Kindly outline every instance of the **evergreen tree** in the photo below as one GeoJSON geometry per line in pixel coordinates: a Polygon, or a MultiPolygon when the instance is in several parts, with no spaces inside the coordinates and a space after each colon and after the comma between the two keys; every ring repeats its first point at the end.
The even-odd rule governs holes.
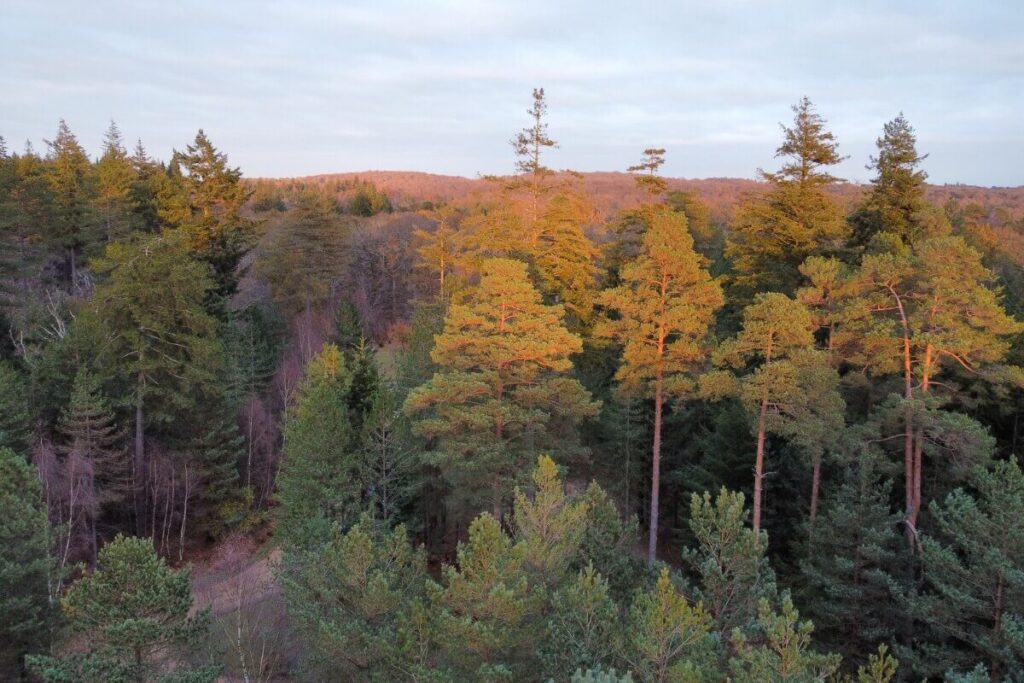
{"type": "Polygon", "coordinates": [[[794,108],[793,127],[783,126],[784,139],[775,154],[788,160],[776,173],[759,172],[770,188],[765,196],[747,201],[739,207],[726,246],[726,253],[736,270],[735,283],[743,292],[776,291],[792,294],[800,283],[799,267],[809,256],[835,253],[842,245],[848,231],[839,206],[825,190],[838,181],[827,170],[842,161],[834,135],[825,128],[825,121],[805,96],[794,108]]]}
{"type": "Polygon", "coordinates": [[[690,377],[695,365],[703,356],[705,340],[716,311],[723,303],[722,290],[710,277],[702,259],[692,248],[693,242],[687,230],[684,216],[661,208],[651,211],[651,223],[644,237],[642,252],[622,269],[620,286],[604,293],[601,302],[617,316],[604,322],[599,332],[616,340],[623,347],[622,364],[615,375],[624,391],[654,398],[654,423],[652,461],[651,501],[648,546],[648,564],[655,562],[658,536],[662,416],[665,397],[682,398],[692,389],[693,383],[690,377]]]}
{"type": "Polygon", "coordinates": [[[865,663],[865,657],[875,643],[892,641],[899,617],[890,594],[891,573],[898,567],[902,546],[898,532],[900,517],[889,509],[893,482],[888,478],[885,457],[873,442],[879,435],[868,428],[856,428],[849,433],[844,453],[846,461],[835,490],[829,496],[818,524],[813,528],[800,564],[809,616],[814,620],[816,633],[821,641],[840,653],[850,665],[865,663]]]}
{"type": "Polygon", "coordinates": [[[420,484],[418,480],[419,454],[413,447],[409,421],[402,411],[400,398],[392,387],[382,382],[376,387],[368,411],[363,420],[359,472],[362,489],[373,510],[372,517],[391,523],[399,518],[413,499],[420,484]]]}
{"type": "Polygon", "coordinates": [[[513,183],[513,187],[525,187],[529,196],[527,222],[530,227],[536,223],[541,214],[541,204],[545,195],[550,189],[548,181],[554,172],[543,164],[542,157],[545,150],[558,148],[558,143],[549,137],[546,123],[547,105],[544,88],[533,88],[533,106],[526,112],[532,120],[531,126],[524,129],[510,141],[517,159],[515,166],[516,172],[523,176],[522,183],[513,183]]]}
{"type": "MultiPolygon", "coordinates": [[[[125,447],[125,434],[102,391],[98,378],[86,368],[82,368],[76,373],[69,403],[61,415],[57,428],[63,439],[61,450],[66,454],[74,452],[91,463],[94,488],[96,492],[99,515],[108,517],[117,515],[123,503],[130,499],[132,491],[130,463],[125,447]]],[[[98,550],[96,520],[94,516],[91,531],[92,538],[93,562],[98,550]]]]}
{"type": "Polygon", "coordinates": [[[992,469],[977,469],[973,482],[977,497],[960,488],[950,494],[942,505],[933,502],[929,508],[936,532],[921,535],[921,556],[924,587],[919,593],[912,593],[906,606],[908,612],[927,626],[925,632],[916,632],[912,648],[899,650],[917,675],[940,676],[948,672],[966,673],[980,661],[987,666],[992,680],[1017,680],[1024,677],[1024,532],[1019,521],[1024,513],[1024,474],[1016,460],[998,462],[992,469]]]}
{"type": "Polygon", "coordinates": [[[107,243],[127,237],[135,226],[137,219],[133,194],[137,181],[137,173],[123,143],[121,133],[115,122],[111,121],[110,127],[105,135],[102,155],[96,165],[96,172],[98,184],[97,203],[99,216],[107,243]]]}
{"type": "Polygon", "coordinates": [[[209,611],[189,616],[193,601],[188,570],[172,570],[154,551],[150,542],[144,539],[119,537],[101,550],[97,569],[73,584],[61,602],[71,635],[85,645],[85,651],[56,657],[34,656],[29,658],[30,668],[45,681],[54,683],[72,680],[84,683],[114,683],[150,680],[215,681],[220,668],[203,662],[196,655],[209,627],[209,611]]]}
{"type": "Polygon", "coordinates": [[[134,409],[133,468],[137,532],[143,535],[148,515],[148,488],[149,472],[145,433],[148,426],[172,423],[195,407],[199,392],[213,381],[222,359],[215,320],[202,308],[212,285],[206,265],[192,259],[174,233],[133,243],[113,243],[107,247],[105,258],[97,263],[97,270],[107,276],[90,303],[91,312],[110,335],[100,358],[106,375],[114,379],[126,394],[121,398],[134,409]]]}
{"type": "Polygon", "coordinates": [[[450,205],[445,205],[422,212],[425,217],[434,222],[434,230],[416,229],[413,236],[418,243],[417,252],[417,267],[427,270],[437,283],[437,296],[442,310],[446,311],[448,303],[458,288],[455,278],[455,269],[461,257],[457,230],[462,218],[461,211],[450,205]]]}
{"type": "Polygon", "coordinates": [[[901,112],[896,118],[885,124],[883,134],[876,142],[878,157],[871,157],[868,168],[876,170],[876,176],[872,181],[872,190],[865,203],[851,217],[855,243],[866,246],[877,233],[884,232],[897,236],[907,245],[924,236],[926,203],[924,183],[928,175],[918,168],[928,155],[919,155],[916,148],[916,136],[914,130],[901,112]]]}
{"type": "Polygon", "coordinates": [[[349,390],[351,378],[343,356],[336,346],[328,345],[306,367],[306,376],[298,390],[294,405],[288,411],[284,426],[283,459],[277,481],[277,499],[283,510],[278,529],[284,544],[300,548],[314,548],[325,540],[333,522],[345,528],[357,520],[361,505],[356,436],[350,424],[349,390]]]}
{"type": "Polygon", "coordinates": [[[698,545],[683,551],[683,561],[699,581],[695,595],[710,613],[716,631],[728,635],[737,629],[749,629],[756,616],[758,603],[763,599],[773,600],[775,596],[774,575],[765,556],[767,545],[767,534],[746,527],[747,513],[743,495],[722,489],[713,501],[708,491],[701,496],[692,494],[690,527],[698,545]]]}
{"type": "Polygon", "coordinates": [[[535,240],[528,246],[539,289],[553,302],[564,304],[570,326],[576,329],[590,324],[593,314],[595,281],[599,254],[596,247],[584,232],[584,227],[594,209],[580,198],[562,192],[552,198],[538,219],[535,240]]]}
{"type": "Polygon", "coordinates": [[[708,674],[713,660],[714,650],[711,632],[713,620],[702,604],[690,604],[671,582],[667,568],[663,568],[654,589],[648,592],[638,593],[632,604],[626,629],[627,637],[622,656],[643,681],[655,683],[670,683],[699,680],[708,674]]]}
{"type": "Polygon", "coordinates": [[[5,680],[19,680],[23,671],[23,657],[27,652],[45,652],[54,618],[50,606],[49,585],[57,570],[51,558],[51,535],[37,475],[24,458],[5,447],[0,447],[0,546],[3,550],[0,554],[0,676],[5,680]]]}
{"type": "Polygon", "coordinates": [[[220,538],[243,521],[248,513],[251,502],[251,492],[240,485],[238,466],[244,460],[245,440],[239,429],[233,407],[222,397],[210,396],[204,408],[204,427],[188,440],[188,454],[201,485],[194,502],[192,515],[199,522],[198,527],[212,538],[220,538]]]}
{"type": "Polygon", "coordinates": [[[535,625],[536,616],[541,604],[540,596],[529,585],[521,546],[514,545],[491,515],[483,513],[470,524],[468,542],[459,544],[456,564],[443,567],[444,586],[428,582],[428,595],[438,613],[436,638],[457,680],[517,680],[521,678],[540,635],[535,625]]]}
{"type": "Polygon", "coordinates": [[[755,531],[761,529],[762,489],[767,436],[769,432],[789,437],[810,453],[814,468],[814,484],[811,497],[812,516],[816,508],[822,446],[842,427],[844,404],[838,392],[838,376],[827,364],[827,357],[813,349],[813,322],[809,311],[800,303],[780,293],[757,294],[753,303],[744,310],[742,329],[736,337],[722,344],[714,354],[715,363],[749,371],[739,378],[739,386],[732,385],[730,377],[720,374],[709,374],[702,378],[702,390],[711,397],[732,393],[738,395],[748,412],[757,441],[754,474],[753,523],[755,531]]]}
{"type": "Polygon", "coordinates": [[[620,647],[623,634],[619,624],[619,610],[610,594],[609,583],[589,564],[571,580],[552,594],[550,613],[547,620],[546,636],[538,654],[546,674],[554,680],[562,680],[576,670],[610,665],[620,647]]]}
{"type": "Polygon", "coordinates": [[[343,534],[334,528],[324,546],[314,553],[286,553],[283,578],[289,613],[310,646],[309,667],[325,679],[350,681],[395,680],[403,664],[396,643],[399,620],[411,600],[422,594],[426,572],[426,557],[411,547],[404,527],[399,526],[390,531],[381,531],[366,517],[343,534]]]}
{"type": "Polygon", "coordinates": [[[96,221],[91,209],[95,190],[92,166],[84,150],[64,120],[61,119],[57,134],[53,141],[49,141],[48,178],[56,210],[53,223],[48,226],[52,233],[49,237],[50,242],[66,251],[65,259],[69,284],[75,285],[82,250],[96,242],[96,221]]]}
{"type": "Polygon", "coordinates": [[[343,352],[347,354],[359,348],[364,339],[362,324],[358,309],[347,297],[339,303],[335,312],[334,331],[337,345],[343,352]]]}
{"type": "Polygon", "coordinates": [[[9,363],[0,360],[0,448],[8,448],[22,450],[27,449],[30,433],[30,418],[27,387],[19,372],[9,363]]]}
{"type": "Polygon", "coordinates": [[[199,130],[193,144],[187,145],[185,154],[177,153],[177,162],[181,170],[180,185],[187,203],[177,224],[186,236],[189,249],[212,267],[215,286],[214,292],[222,302],[235,293],[240,276],[239,269],[242,259],[251,246],[254,223],[239,214],[250,193],[241,179],[241,170],[228,166],[227,156],[217,150],[203,131],[199,130]]]}
{"type": "Polygon", "coordinates": [[[810,649],[813,624],[809,621],[799,622],[799,615],[788,596],[783,599],[781,614],[773,610],[767,600],[761,600],[758,612],[756,636],[751,640],[740,631],[734,631],[731,644],[736,654],[730,661],[731,680],[737,683],[780,683],[784,682],[812,683],[829,679],[837,673],[841,659],[839,655],[817,653],[810,649]]]}
{"type": "Polygon", "coordinates": [[[569,565],[579,551],[586,519],[586,502],[571,501],[566,495],[554,462],[549,456],[541,456],[533,473],[534,493],[530,498],[522,490],[516,489],[513,520],[514,536],[522,551],[526,568],[536,577],[537,583],[553,585],[561,582],[569,565]]]}
{"type": "Polygon", "coordinates": [[[513,260],[493,259],[486,261],[481,282],[465,303],[451,305],[443,333],[436,337],[432,358],[440,369],[428,383],[411,392],[404,407],[408,414],[419,416],[414,431],[426,438],[436,440],[439,451],[428,456],[438,465],[460,499],[477,505],[489,490],[495,516],[500,517],[510,485],[522,474],[534,452],[559,440],[559,453],[571,452],[575,423],[597,414],[598,407],[578,381],[566,376],[572,365],[569,357],[581,350],[580,338],[564,329],[562,306],[545,306],[528,279],[525,265],[513,260]]]}
{"type": "Polygon", "coordinates": [[[631,595],[638,586],[643,586],[654,578],[642,561],[633,554],[638,534],[636,516],[623,519],[612,499],[597,482],[591,481],[580,500],[585,507],[586,516],[577,558],[570,566],[580,571],[592,566],[607,582],[614,598],[620,600],[631,595]]]}

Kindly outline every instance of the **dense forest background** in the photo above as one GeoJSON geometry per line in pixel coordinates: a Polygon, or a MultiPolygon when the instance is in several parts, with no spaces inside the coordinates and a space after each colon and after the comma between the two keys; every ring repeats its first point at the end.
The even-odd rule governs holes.
{"type": "Polygon", "coordinates": [[[759,180],[661,178],[665,149],[648,148],[626,173],[577,173],[544,166],[551,147],[544,90],[535,90],[524,129],[512,138],[514,175],[471,179],[386,171],[292,179],[246,179],[203,132],[164,162],[128,145],[113,122],[95,159],[62,121],[43,152],[0,150],[0,678],[36,680],[619,681],[1024,680],[1024,480],[1018,461],[1024,388],[1024,189],[928,185],[913,128],[901,114],[880,130],[870,186],[848,185],[829,171],[844,158],[824,119],[804,97],[782,129],[777,169],[759,171],[759,180]]]}

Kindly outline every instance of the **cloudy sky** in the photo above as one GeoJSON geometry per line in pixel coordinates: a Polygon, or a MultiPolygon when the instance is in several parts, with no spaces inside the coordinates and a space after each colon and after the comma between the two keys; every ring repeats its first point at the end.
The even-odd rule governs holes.
{"type": "Polygon", "coordinates": [[[532,87],[543,86],[548,92],[550,132],[561,144],[549,165],[580,170],[623,170],[649,145],[668,148],[667,175],[688,177],[753,176],[759,167],[772,169],[780,122],[790,119],[790,105],[805,93],[819,106],[850,158],[840,170],[849,180],[867,181],[872,173],[864,168],[883,123],[902,110],[916,128],[932,181],[993,185],[1024,185],[1024,1],[806,1],[710,0],[706,2],[623,0],[390,1],[180,0],[113,2],[102,0],[0,0],[0,132],[12,148],[50,138],[62,116],[93,154],[111,118],[132,141],[140,136],[154,155],[164,158],[191,139],[200,126],[249,176],[277,176],[374,169],[417,170],[465,175],[511,172],[513,162],[507,141],[526,121],[532,87]]]}

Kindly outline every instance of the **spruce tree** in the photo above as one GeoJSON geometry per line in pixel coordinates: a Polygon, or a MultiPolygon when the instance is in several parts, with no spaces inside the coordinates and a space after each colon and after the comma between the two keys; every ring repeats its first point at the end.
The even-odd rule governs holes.
{"type": "Polygon", "coordinates": [[[643,250],[621,272],[622,285],[603,293],[602,304],[615,315],[602,323],[598,333],[612,338],[622,346],[622,363],[615,376],[625,392],[654,399],[651,496],[648,541],[648,563],[652,565],[656,558],[658,531],[663,404],[667,398],[682,398],[693,390],[692,376],[696,364],[704,355],[704,344],[716,310],[724,303],[721,289],[711,278],[701,257],[693,249],[693,241],[687,230],[684,216],[660,207],[651,211],[651,222],[643,240],[643,250]]]}
{"type": "Polygon", "coordinates": [[[37,474],[24,458],[8,448],[0,446],[0,546],[3,550],[0,554],[0,676],[5,680],[20,680],[24,667],[23,658],[26,653],[46,651],[55,615],[50,606],[50,583],[55,577],[57,568],[51,558],[52,537],[37,474]]]}
{"type": "Polygon", "coordinates": [[[121,133],[115,122],[111,121],[110,127],[104,137],[103,153],[96,165],[97,185],[97,207],[105,238],[109,242],[127,237],[136,226],[138,220],[133,195],[133,191],[137,181],[137,173],[123,143],[121,133]]]}
{"type": "Polygon", "coordinates": [[[589,564],[572,579],[553,593],[546,628],[546,637],[538,654],[545,674],[555,680],[563,680],[577,670],[607,666],[613,663],[624,634],[619,622],[619,610],[611,595],[607,581],[589,564]]]}
{"type": "Polygon", "coordinates": [[[825,128],[825,121],[805,96],[793,109],[795,118],[791,127],[783,126],[784,139],[775,156],[787,159],[780,170],[773,173],[761,171],[761,176],[770,186],[764,197],[749,200],[740,206],[725,248],[736,272],[735,283],[743,292],[776,291],[792,294],[800,283],[799,265],[810,256],[836,253],[842,246],[848,231],[839,206],[825,190],[839,180],[829,173],[829,169],[842,161],[834,135],[825,128]]]}
{"type": "Polygon", "coordinates": [[[0,360],[0,448],[9,448],[21,451],[27,448],[30,434],[30,413],[27,399],[28,395],[26,384],[21,375],[10,363],[0,360]]]}
{"type": "Polygon", "coordinates": [[[93,169],[88,157],[77,138],[62,118],[55,139],[47,142],[49,150],[47,175],[55,206],[55,221],[47,227],[54,232],[48,236],[52,245],[65,249],[68,283],[75,287],[82,251],[97,241],[97,222],[92,210],[95,187],[93,169]]]}

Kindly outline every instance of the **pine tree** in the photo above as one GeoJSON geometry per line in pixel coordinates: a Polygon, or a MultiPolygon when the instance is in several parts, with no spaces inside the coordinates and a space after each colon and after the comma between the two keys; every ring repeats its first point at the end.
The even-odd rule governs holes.
{"type": "Polygon", "coordinates": [[[941,506],[934,502],[928,507],[936,532],[921,535],[922,573],[925,585],[919,593],[911,594],[905,609],[928,628],[923,632],[916,632],[912,648],[899,651],[917,675],[940,676],[948,672],[966,673],[979,662],[986,664],[992,680],[1017,680],[1024,676],[1024,531],[1019,521],[1024,513],[1024,474],[1016,460],[998,462],[991,470],[978,468],[972,483],[977,496],[959,488],[949,495],[941,506]]]}
{"type": "Polygon", "coordinates": [[[461,211],[451,205],[445,205],[421,212],[425,217],[434,222],[433,230],[416,229],[413,235],[418,244],[417,251],[417,267],[428,271],[437,283],[437,296],[442,310],[446,311],[449,302],[459,286],[455,278],[455,271],[461,256],[458,235],[458,228],[463,216],[461,211]]]}
{"type": "Polygon", "coordinates": [[[667,191],[667,181],[658,175],[659,168],[665,163],[665,149],[659,148],[648,148],[643,151],[644,156],[641,162],[628,168],[629,173],[647,173],[636,177],[637,185],[647,192],[652,203],[667,191]]]}
{"type": "Polygon", "coordinates": [[[755,618],[759,600],[775,598],[774,575],[765,556],[767,545],[767,534],[746,527],[747,513],[742,494],[729,492],[723,488],[714,499],[707,491],[701,496],[692,494],[690,528],[698,545],[683,551],[683,561],[699,581],[695,594],[711,615],[716,632],[728,635],[737,629],[748,629],[755,618]]]}
{"type": "Polygon", "coordinates": [[[437,639],[456,680],[515,680],[521,676],[539,635],[533,623],[541,604],[540,597],[529,585],[521,547],[513,545],[491,514],[483,513],[470,524],[468,542],[459,544],[456,564],[442,568],[444,586],[428,583],[428,594],[437,613],[437,639]]]}
{"type": "Polygon", "coordinates": [[[827,170],[842,161],[834,135],[825,128],[825,121],[805,96],[794,108],[793,127],[783,126],[784,138],[775,156],[788,160],[776,173],[761,172],[761,177],[771,186],[766,196],[745,202],[738,210],[726,246],[726,252],[736,270],[735,283],[745,292],[778,291],[791,294],[800,283],[799,267],[809,256],[834,254],[841,246],[848,232],[840,207],[824,190],[838,181],[827,170]]]}
{"type": "Polygon", "coordinates": [[[339,303],[335,312],[334,331],[337,345],[343,352],[347,354],[359,348],[365,338],[358,309],[347,297],[339,303]]]}
{"type": "Polygon", "coordinates": [[[587,515],[586,502],[569,500],[566,495],[554,461],[548,456],[541,455],[533,472],[533,494],[530,498],[522,490],[516,489],[513,519],[514,538],[522,550],[525,564],[538,583],[552,585],[560,583],[564,577],[566,570],[579,551],[587,515]]]}
{"type": "Polygon", "coordinates": [[[655,577],[645,567],[643,562],[634,556],[632,550],[635,546],[638,534],[636,516],[623,520],[613,500],[597,482],[591,481],[580,500],[585,507],[586,517],[577,559],[570,566],[580,571],[591,565],[607,581],[613,596],[617,601],[630,596],[638,586],[642,586],[655,577]]]}
{"type": "Polygon", "coordinates": [[[610,665],[620,647],[623,634],[619,624],[619,610],[611,596],[607,581],[589,564],[571,580],[552,594],[550,614],[547,619],[546,636],[538,654],[546,675],[555,680],[562,680],[578,669],[588,669],[610,665]]]}
{"type": "Polygon", "coordinates": [[[844,404],[838,392],[838,378],[834,370],[828,366],[826,357],[813,349],[814,325],[809,311],[800,303],[780,293],[763,293],[756,296],[754,302],[744,310],[742,329],[736,337],[722,344],[715,353],[715,363],[749,371],[739,378],[739,386],[732,385],[730,377],[719,374],[704,375],[701,389],[711,397],[732,393],[738,395],[748,412],[757,441],[754,474],[753,523],[755,531],[761,529],[762,489],[767,436],[769,432],[788,437],[809,452],[814,466],[814,480],[810,508],[813,517],[817,501],[817,484],[820,479],[821,447],[842,427],[844,404]]]}
{"type": "Polygon", "coordinates": [[[234,409],[223,397],[210,396],[204,407],[204,428],[198,431],[188,442],[188,454],[200,485],[193,506],[192,517],[198,521],[198,528],[214,539],[219,539],[246,518],[251,502],[251,492],[239,485],[239,464],[245,457],[245,440],[239,429],[234,409]]]}
{"type": "Polygon", "coordinates": [[[209,627],[209,611],[189,616],[193,601],[188,570],[172,570],[154,551],[148,539],[119,537],[101,550],[97,569],[72,585],[61,604],[71,635],[85,646],[85,650],[57,657],[35,656],[29,658],[29,667],[46,682],[73,681],[89,683],[161,680],[214,681],[219,673],[219,667],[201,662],[196,655],[209,627]]]}
{"type": "Polygon", "coordinates": [[[548,204],[537,222],[537,237],[529,250],[539,289],[553,302],[564,304],[569,322],[573,329],[587,326],[592,320],[595,295],[595,284],[599,252],[584,232],[584,227],[593,212],[593,208],[580,198],[566,193],[558,193],[548,204]]]}
{"type": "Polygon", "coordinates": [[[543,164],[542,157],[545,150],[557,148],[559,144],[549,137],[547,130],[548,126],[545,120],[547,113],[547,105],[544,88],[533,88],[533,106],[526,112],[532,120],[531,126],[524,129],[510,141],[517,159],[515,166],[517,173],[524,175],[523,182],[514,184],[515,187],[524,186],[529,195],[529,205],[527,219],[528,226],[535,224],[541,214],[541,204],[545,194],[550,190],[548,179],[555,173],[543,164]]]}
{"type": "Polygon", "coordinates": [[[57,570],[51,558],[51,535],[37,475],[24,458],[5,447],[0,447],[0,547],[4,548],[0,556],[0,676],[5,680],[20,680],[23,669],[23,657],[27,652],[45,652],[54,618],[50,605],[49,583],[57,570]]]}
{"type": "Polygon", "coordinates": [[[414,448],[408,418],[403,414],[401,401],[397,393],[391,386],[382,382],[376,387],[368,411],[363,419],[359,468],[360,482],[365,495],[373,510],[372,516],[385,522],[394,523],[413,499],[420,484],[417,474],[420,463],[419,452],[414,448]]]}
{"type": "Polygon", "coordinates": [[[580,338],[564,329],[562,306],[543,306],[538,291],[530,284],[524,263],[506,259],[486,260],[481,281],[465,303],[451,305],[443,332],[436,337],[432,358],[440,369],[428,383],[412,391],[404,404],[407,413],[418,417],[414,428],[417,434],[437,442],[438,451],[432,456],[459,498],[478,505],[489,490],[495,516],[500,517],[511,484],[523,473],[536,450],[559,442],[559,453],[571,453],[575,423],[596,414],[599,407],[577,380],[566,376],[572,365],[569,357],[582,349],[580,338]]]}
{"type": "Polygon", "coordinates": [[[667,568],[663,568],[652,591],[637,594],[631,606],[626,630],[627,636],[622,655],[642,680],[654,683],[665,683],[698,680],[710,673],[708,669],[713,662],[714,649],[711,631],[713,620],[702,604],[691,604],[673,585],[667,568]]]}
{"type": "Polygon", "coordinates": [[[604,321],[598,332],[616,340],[622,347],[622,364],[615,375],[625,391],[654,398],[654,419],[651,496],[648,549],[648,563],[652,565],[656,558],[659,508],[662,412],[665,397],[681,398],[691,390],[693,383],[689,376],[704,353],[703,345],[716,311],[723,303],[722,290],[711,278],[701,257],[692,250],[693,241],[686,229],[685,217],[666,209],[652,210],[650,227],[644,236],[643,251],[621,271],[621,286],[603,293],[602,304],[617,316],[604,321]]]}
{"type": "Polygon", "coordinates": [[[901,112],[896,118],[884,125],[883,136],[877,139],[878,157],[871,157],[868,168],[876,170],[876,176],[872,181],[873,188],[864,205],[857,210],[851,218],[854,232],[854,242],[866,246],[876,234],[883,232],[898,236],[905,244],[910,244],[925,236],[925,213],[927,204],[924,194],[924,183],[928,175],[918,168],[928,155],[919,155],[916,148],[916,136],[914,130],[901,112]]]}
{"type": "Polygon", "coordinates": [[[740,631],[733,632],[731,645],[736,654],[730,661],[731,680],[737,683],[756,683],[792,681],[803,683],[828,680],[837,673],[841,659],[839,655],[818,653],[810,649],[811,637],[814,627],[810,621],[799,622],[799,615],[788,596],[784,596],[781,613],[773,610],[767,600],[762,600],[758,609],[757,634],[754,640],[749,639],[740,631]]]}
{"type": "Polygon", "coordinates": [[[848,434],[844,451],[846,465],[840,474],[836,488],[829,496],[818,523],[813,529],[800,564],[809,616],[814,620],[817,638],[838,652],[852,665],[865,663],[865,656],[876,643],[891,642],[899,620],[890,593],[891,574],[899,565],[903,546],[898,532],[900,517],[889,509],[893,485],[887,474],[888,464],[875,443],[879,435],[868,428],[857,428],[848,434]]]}
{"type": "Polygon", "coordinates": [[[321,548],[314,552],[290,551],[285,554],[283,580],[290,615],[311,647],[309,668],[324,679],[352,681],[391,680],[401,669],[400,655],[396,644],[399,621],[412,600],[422,595],[426,573],[426,558],[423,552],[411,547],[404,527],[399,526],[390,531],[377,529],[367,517],[343,534],[335,529],[321,548]]]}

